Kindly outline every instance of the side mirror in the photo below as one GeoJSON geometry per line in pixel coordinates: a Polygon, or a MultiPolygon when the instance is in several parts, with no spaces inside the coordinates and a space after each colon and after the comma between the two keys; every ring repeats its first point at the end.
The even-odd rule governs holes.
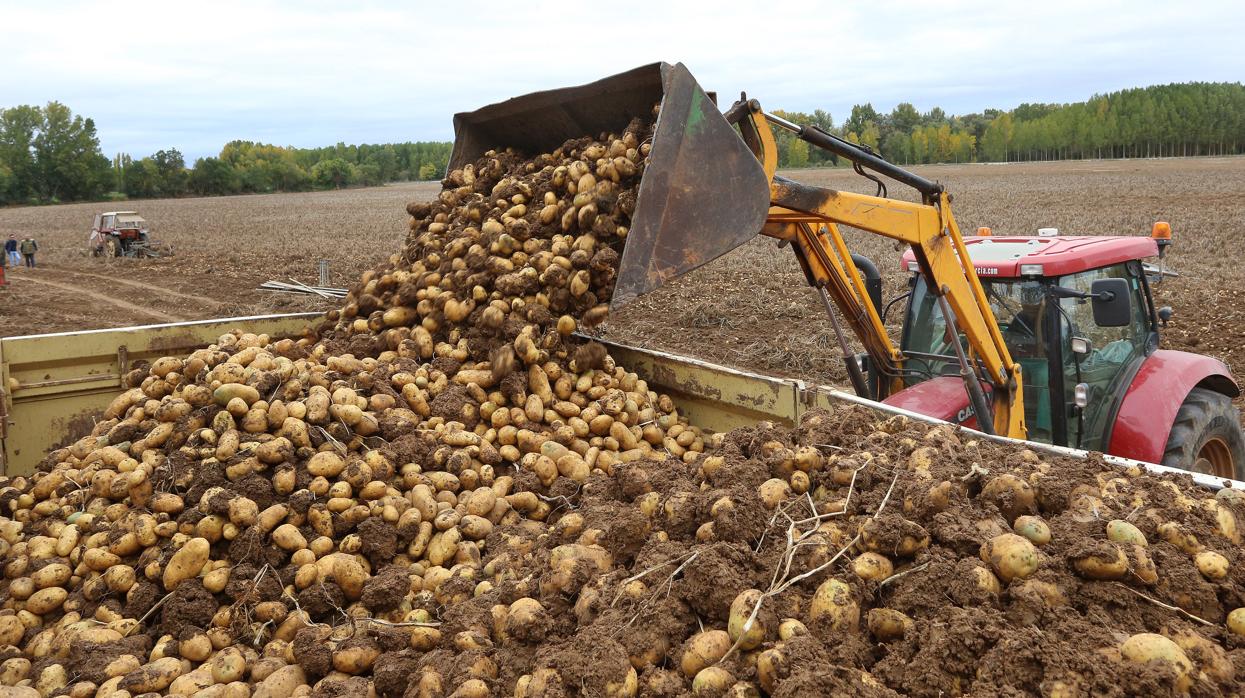
{"type": "Polygon", "coordinates": [[[1097,279],[1091,284],[1092,309],[1095,323],[1101,327],[1123,327],[1130,324],[1132,313],[1130,288],[1127,280],[1119,278],[1097,279]]]}
{"type": "Polygon", "coordinates": [[[1169,306],[1160,307],[1157,312],[1158,317],[1165,327],[1173,315],[1173,309],[1169,306]]]}

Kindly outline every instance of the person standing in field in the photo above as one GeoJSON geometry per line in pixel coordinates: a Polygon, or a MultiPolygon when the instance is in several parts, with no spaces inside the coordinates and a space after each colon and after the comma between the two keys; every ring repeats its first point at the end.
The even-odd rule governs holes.
{"type": "Polygon", "coordinates": [[[21,264],[21,259],[18,250],[18,243],[14,235],[10,235],[4,246],[5,255],[9,263],[15,268],[21,264]]]}
{"type": "Polygon", "coordinates": [[[26,266],[30,268],[35,268],[35,254],[38,249],[36,241],[32,238],[28,237],[21,241],[19,248],[21,253],[25,259],[26,266]]]}

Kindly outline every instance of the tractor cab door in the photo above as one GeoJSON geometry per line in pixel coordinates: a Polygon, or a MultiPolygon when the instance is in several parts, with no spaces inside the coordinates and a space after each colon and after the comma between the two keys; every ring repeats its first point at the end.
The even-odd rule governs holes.
{"type": "Polygon", "coordinates": [[[1051,299],[1052,303],[1059,302],[1059,325],[1064,409],[1054,417],[1066,419],[1067,445],[1088,450],[1104,450],[1107,446],[1104,436],[1133,376],[1150,349],[1152,329],[1140,264],[1124,263],[1058,278],[1058,286],[1089,293],[1095,280],[1120,278],[1128,280],[1132,320],[1123,327],[1103,327],[1096,324],[1091,301],[1073,298],[1051,299]]]}
{"type": "Polygon", "coordinates": [[[92,228],[92,232],[99,232],[101,225],[101,215],[97,213],[94,217],[92,228]]]}
{"type": "Polygon", "coordinates": [[[102,217],[100,224],[100,229],[106,232],[113,232],[115,225],[115,215],[107,215],[102,217]]]}

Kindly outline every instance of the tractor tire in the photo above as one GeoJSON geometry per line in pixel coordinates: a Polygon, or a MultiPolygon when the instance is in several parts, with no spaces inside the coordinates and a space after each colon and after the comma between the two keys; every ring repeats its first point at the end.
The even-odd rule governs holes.
{"type": "Polygon", "coordinates": [[[106,244],[106,248],[107,252],[106,256],[114,258],[121,256],[121,247],[119,241],[115,238],[109,238],[106,244]]]}
{"type": "Polygon", "coordinates": [[[1172,426],[1162,461],[1163,465],[1194,471],[1222,478],[1245,480],[1245,449],[1239,412],[1228,397],[1220,393],[1201,388],[1194,388],[1185,399],[1172,426]]]}

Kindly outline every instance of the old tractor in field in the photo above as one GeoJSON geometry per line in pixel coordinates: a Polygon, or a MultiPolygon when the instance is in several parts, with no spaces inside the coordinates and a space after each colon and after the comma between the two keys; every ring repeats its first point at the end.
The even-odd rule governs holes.
{"type": "Polygon", "coordinates": [[[172,255],[171,246],[160,244],[151,239],[146,220],[133,211],[116,211],[96,214],[88,239],[88,249],[92,256],[147,258],[155,258],[172,255]]]}

